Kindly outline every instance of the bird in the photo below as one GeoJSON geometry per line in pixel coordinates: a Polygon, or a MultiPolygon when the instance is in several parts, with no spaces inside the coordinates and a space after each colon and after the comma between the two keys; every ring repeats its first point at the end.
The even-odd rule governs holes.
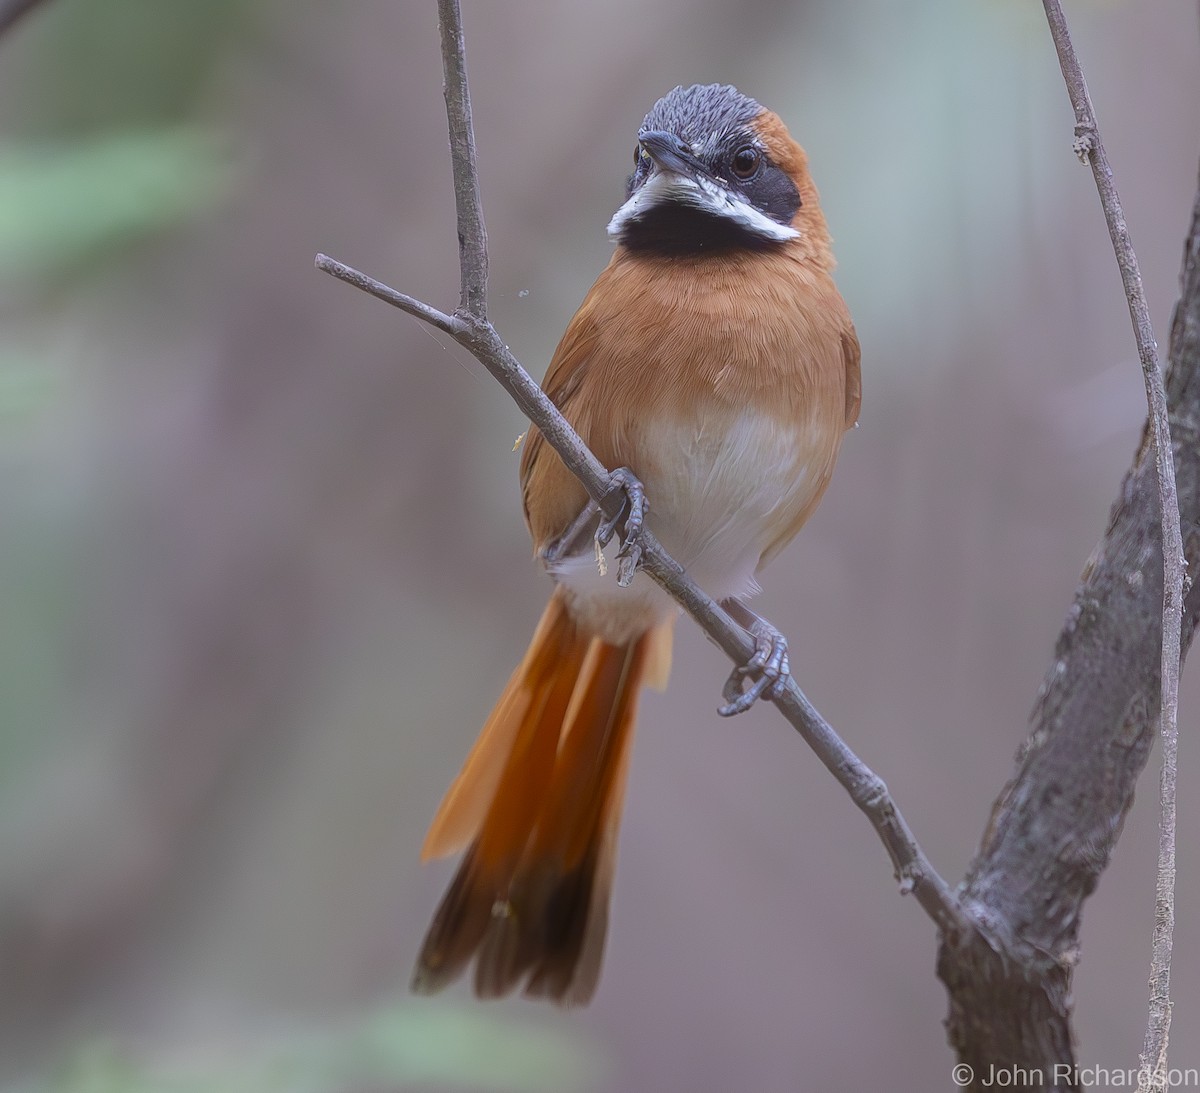
{"type": "Polygon", "coordinates": [[[519,466],[524,514],[536,551],[555,583],[529,646],[435,815],[422,848],[422,860],[464,854],[426,934],[411,981],[418,994],[438,991],[474,965],[474,992],[480,998],[498,998],[516,990],[569,1007],[590,1002],[600,977],[620,818],[640,690],[666,687],[677,605],[640,570],[615,581],[605,562],[631,556],[643,518],[669,554],[753,636],[756,654],[730,676],[721,713],[739,713],[762,695],[777,695],[790,673],[786,640],[744,602],[759,590],[755,575],[796,535],[826,491],[845,431],[857,423],[861,399],[859,342],[847,306],[834,283],[831,239],[804,153],[777,114],[727,84],[676,86],[653,106],[639,128],[625,199],[607,225],[615,251],[565,330],[546,372],[543,389],[624,491],[619,522],[594,515],[585,490],[534,426],[526,436],[519,466]]]}

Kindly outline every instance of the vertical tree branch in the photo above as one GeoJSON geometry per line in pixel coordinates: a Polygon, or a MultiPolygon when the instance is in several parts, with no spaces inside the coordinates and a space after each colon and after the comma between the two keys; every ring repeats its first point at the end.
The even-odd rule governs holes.
{"type": "MultiPolygon", "coordinates": [[[[1082,911],[1109,862],[1156,737],[1160,710],[1163,578],[1160,515],[1148,423],[1141,447],[1117,494],[1106,531],[1089,558],[1035,705],[1013,775],[996,802],[978,853],[959,889],[960,900],[989,926],[988,942],[942,943],[937,970],[949,993],[948,1033],[960,1059],[982,1080],[991,1073],[1043,1075],[1045,1089],[1078,1090],[1071,1026],[1073,968],[1079,961],[1082,911]]],[[[1176,471],[1188,562],[1200,566],[1200,190],[1185,245],[1181,293],[1172,328],[1167,389],[1172,434],[1179,440],[1176,471]]],[[[1200,617],[1200,582],[1186,590],[1180,653],[1186,652],[1200,617]]],[[[972,1089],[995,1088],[977,1082],[972,1089]]]]}
{"type": "Polygon", "coordinates": [[[459,313],[481,322],[486,322],[488,263],[487,238],[482,209],[465,54],[465,44],[459,3],[455,0],[438,0],[444,75],[444,95],[446,103],[455,195],[461,278],[459,313]]]}
{"type": "Polygon", "coordinates": [[[1059,0],[1042,0],[1076,119],[1076,153],[1091,166],[1119,267],[1143,371],[1155,457],[1162,532],[1164,582],[1161,663],[1160,737],[1162,750],[1160,828],[1148,1024],[1142,1062],[1153,1078],[1144,1088],[1164,1089],[1171,1010],[1169,991],[1174,922],[1177,726],[1181,623],[1185,566],[1166,393],[1140,272],[1109,163],[1100,136],[1090,97],[1059,0]]]}

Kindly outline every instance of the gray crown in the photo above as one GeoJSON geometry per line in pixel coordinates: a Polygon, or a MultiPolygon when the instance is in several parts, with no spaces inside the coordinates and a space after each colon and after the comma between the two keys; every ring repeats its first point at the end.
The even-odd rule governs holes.
{"type": "Polygon", "coordinates": [[[661,130],[673,133],[690,145],[711,145],[714,140],[746,128],[763,110],[760,104],[729,85],[710,84],[675,88],[660,99],[646,116],[642,129],[661,130]]]}

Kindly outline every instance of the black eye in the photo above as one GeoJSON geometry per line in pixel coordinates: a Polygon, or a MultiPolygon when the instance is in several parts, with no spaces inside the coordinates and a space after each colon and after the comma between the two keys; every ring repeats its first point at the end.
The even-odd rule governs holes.
{"type": "Polygon", "coordinates": [[[761,154],[758,149],[752,146],[744,146],[735,153],[731,162],[731,169],[736,178],[744,181],[749,179],[758,171],[761,161],[761,154]]]}

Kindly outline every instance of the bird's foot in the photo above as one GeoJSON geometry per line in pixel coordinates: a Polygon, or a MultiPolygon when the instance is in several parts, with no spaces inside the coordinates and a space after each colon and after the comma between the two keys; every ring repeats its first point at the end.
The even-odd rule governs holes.
{"type": "Polygon", "coordinates": [[[760,697],[775,698],[782,694],[790,677],[790,668],[787,639],[778,629],[735,600],[730,602],[731,613],[747,630],[755,640],[756,650],[746,664],[735,668],[731,673],[722,691],[726,704],[718,708],[719,716],[730,717],[748,711],[760,697]],[[743,689],[747,679],[752,681],[750,687],[743,689]]]}
{"type": "Polygon", "coordinates": [[[617,583],[622,587],[628,587],[641,560],[642,550],[640,539],[648,506],[643,485],[628,468],[619,468],[610,475],[610,486],[606,499],[617,491],[624,493],[621,508],[612,519],[602,519],[595,536],[598,552],[610,543],[620,527],[621,533],[621,546],[618,552],[617,583]]]}
{"type": "Polygon", "coordinates": [[[590,499],[587,504],[567,529],[558,537],[550,541],[539,553],[540,559],[547,568],[553,568],[566,558],[583,550],[593,534],[591,530],[600,507],[590,499]]]}

